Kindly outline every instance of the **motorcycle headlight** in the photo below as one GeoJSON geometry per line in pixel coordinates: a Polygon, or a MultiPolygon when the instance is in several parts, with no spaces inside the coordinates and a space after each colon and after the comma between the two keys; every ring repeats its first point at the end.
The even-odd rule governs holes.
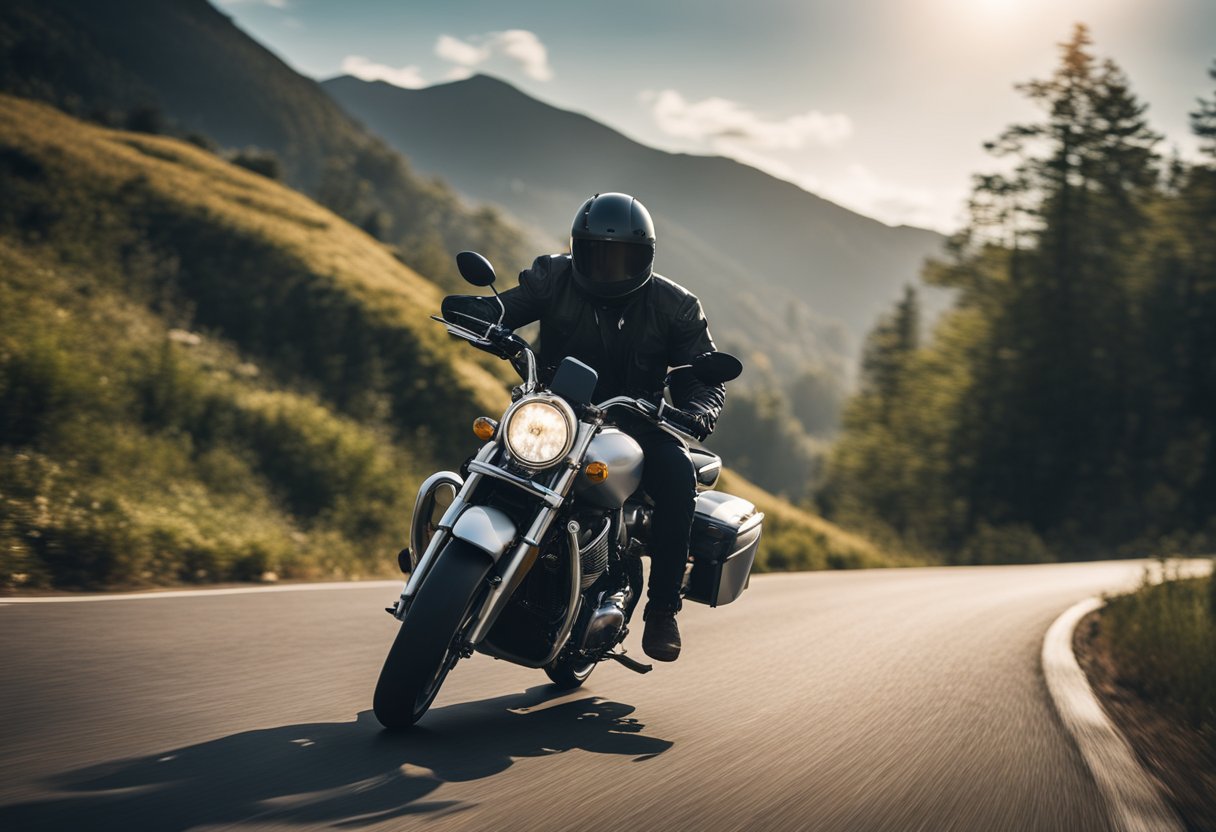
{"type": "Polygon", "coordinates": [[[540,468],[547,467],[561,460],[569,451],[573,443],[574,427],[573,413],[565,402],[557,399],[536,397],[522,400],[509,411],[505,418],[502,433],[508,451],[513,458],[528,466],[540,468]]]}

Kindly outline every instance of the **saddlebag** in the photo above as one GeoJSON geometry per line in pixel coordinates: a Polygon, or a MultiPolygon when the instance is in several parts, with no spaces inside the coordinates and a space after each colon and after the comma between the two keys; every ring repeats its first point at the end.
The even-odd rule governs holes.
{"type": "Polygon", "coordinates": [[[750,572],[757,553],[764,516],[749,501],[719,492],[710,491],[697,494],[690,544],[691,567],[686,576],[685,599],[714,606],[727,604],[739,597],[748,584],[750,572]]]}

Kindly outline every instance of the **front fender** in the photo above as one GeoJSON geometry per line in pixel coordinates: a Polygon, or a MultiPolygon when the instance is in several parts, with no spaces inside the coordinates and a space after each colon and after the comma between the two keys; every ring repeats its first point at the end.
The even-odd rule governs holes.
{"type": "Polygon", "coordinates": [[[477,547],[486,552],[496,563],[517,535],[515,524],[504,512],[489,506],[470,505],[462,512],[452,528],[452,535],[477,547]]]}

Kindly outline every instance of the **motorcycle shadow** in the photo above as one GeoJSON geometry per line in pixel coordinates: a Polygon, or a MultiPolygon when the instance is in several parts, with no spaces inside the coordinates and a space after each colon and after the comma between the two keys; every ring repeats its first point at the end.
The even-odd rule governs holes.
{"type": "Polygon", "coordinates": [[[644,725],[631,717],[634,707],[578,692],[564,694],[548,686],[537,686],[524,693],[433,709],[415,730],[397,734],[383,732],[370,711],[360,713],[354,722],[301,724],[245,732],[152,755],[87,767],[58,776],[49,786],[57,793],[51,798],[0,807],[0,829],[156,829],[168,832],[251,821],[261,824],[326,824],[353,828],[409,815],[435,815],[461,811],[474,805],[455,800],[423,800],[445,783],[479,780],[504,772],[517,758],[545,756],[575,749],[630,757],[639,762],[665,752],[673,743],[643,734],[644,725]]]}

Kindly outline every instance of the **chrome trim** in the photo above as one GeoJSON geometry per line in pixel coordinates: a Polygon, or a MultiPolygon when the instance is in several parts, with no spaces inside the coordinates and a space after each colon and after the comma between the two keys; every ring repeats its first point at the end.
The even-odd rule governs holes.
{"type": "Polygon", "coordinates": [[[547,393],[534,393],[522,397],[508,408],[502,419],[499,434],[502,439],[503,446],[511,457],[524,467],[534,470],[545,470],[558,464],[570,453],[577,438],[579,423],[572,408],[564,399],[547,393]],[[515,413],[524,406],[538,401],[551,405],[565,418],[567,433],[561,452],[554,456],[552,460],[542,463],[534,463],[517,456],[511,447],[509,439],[510,425],[515,413]]]}
{"type": "Polygon", "coordinates": [[[426,550],[419,559],[413,570],[404,585],[394,609],[394,616],[399,620],[403,621],[407,612],[409,599],[413,596],[425,575],[429,570],[436,553],[440,547],[445,544],[449,533],[441,527],[432,538],[426,550]]]}
{"type": "Polygon", "coordinates": [[[514,522],[503,511],[490,506],[470,505],[460,515],[453,527],[451,533],[454,538],[462,540],[484,550],[496,563],[517,535],[514,522]]]}
{"type": "Polygon", "coordinates": [[[512,473],[500,467],[487,463],[474,461],[469,463],[469,471],[503,481],[515,486],[541,499],[549,506],[555,508],[561,506],[565,498],[560,494],[545,486],[521,476],[512,473]]]}
{"type": "MultiPolygon", "coordinates": [[[[567,612],[561,628],[550,652],[542,659],[538,661],[503,650],[484,640],[484,635],[477,636],[480,624],[469,637],[469,642],[478,645],[478,649],[485,654],[512,662],[526,667],[541,668],[555,660],[568,640],[581,608],[582,601],[581,590],[581,569],[578,557],[577,538],[577,523],[571,522],[576,530],[572,532],[567,527],[568,546],[574,554],[572,558],[571,581],[567,612]]],[[[491,628],[485,627],[486,633],[491,628]]]]}
{"type": "Polygon", "coordinates": [[[499,572],[500,582],[492,587],[483,602],[477,618],[467,638],[468,644],[477,645],[484,639],[502,611],[510,597],[508,590],[514,588],[515,577],[525,560],[529,546],[528,539],[540,539],[544,535],[556,514],[556,510],[546,506],[539,510],[530,528],[523,538],[509,554],[499,559],[499,572]]]}
{"type": "MultiPolygon", "coordinates": [[[[531,541],[542,541],[557,513],[557,508],[547,504],[538,511],[533,522],[514,549],[499,560],[501,582],[491,589],[482,605],[479,619],[473,627],[468,637],[468,643],[475,646],[484,639],[509,599],[508,589],[513,588],[515,576],[525,559],[531,541]]],[[[590,442],[598,430],[598,424],[580,423],[572,459],[582,459],[590,442]]],[[[564,500],[581,468],[568,466],[563,468],[551,490],[564,500]]]]}
{"type": "Polygon", "coordinates": [[[416,568],[419,558],[426,547],[422,545],[419,527],[419,518],[423,508],[424,498],[444,482],[450,484],[454,487],[453,504],[464,485],[464,480],[459,474],[449,471],[439,471],[428,477],[420,487],[415,502],[410,527],[410,543],[411,573],[416,568]]]}
{"type": "Polygon", "coordinates": [[[553,647],[543,664],[547,665],[555,659],[567,642],[581,607],[582,579],[581,563],[578,542],[579,524],[572,520],[567,526],[567,542],[570,553],[570,579],[567,614],[553,647]]]}
{"type": "MultiPolygon", "coordinates": [[[[395,605],[394,616],[400,620],[404,620],[410,599],[417,590],[425,576],[429,571],[435,556],[449,536],[449,531],[466,504],[465,497],[474,490],[482,477],[474,472],[465,482],[451,505],[441,519],[436,533],[424,553],[423,552],[405,584],[395,605]]],[[[497,449],[497,442],[491,441],[484,444],[474,461],[485,461],[492,457],[497,449]]]]}
{"type": "Polygon", "coordinates": [[[525,394],[530,394],[534,393],[538,386],[538,380],[536,360],[533,349],[529,348],[524,350],[527,368],[527,377],[525,380],[524,390],[525,394]]]}

